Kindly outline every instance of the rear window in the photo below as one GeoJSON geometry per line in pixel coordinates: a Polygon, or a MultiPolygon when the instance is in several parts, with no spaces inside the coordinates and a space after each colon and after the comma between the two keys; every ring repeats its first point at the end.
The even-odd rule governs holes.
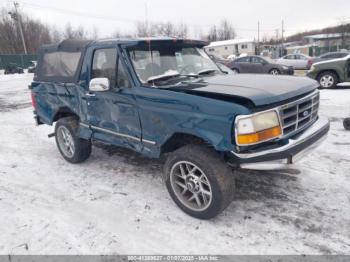
{"type": "Polygon", "coordinates": [[[41,68],[43,76],[50,77],[74,77],[78,68],[79,63],[81,56],[81,52],[63,52],[59,52],[45,53],[43,57],[41,68]]]}
{"type": "Polygon", "coordinates": [[[59,43],[41,46],[38,53],[38,62],[35,76],[34,77],[34,81],[55,82],[70,83],[78,81],[79,74],[82,61],[86,48],[92,41],[86,40],[65,40],[59,43]]]}

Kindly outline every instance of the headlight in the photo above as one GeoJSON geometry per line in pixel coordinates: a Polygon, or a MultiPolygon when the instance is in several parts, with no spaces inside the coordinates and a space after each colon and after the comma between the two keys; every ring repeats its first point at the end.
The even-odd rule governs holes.
{"type": "Polygon", "coordinates": [[[235,123],[236,131],[236,139],[237,145],[251,145],[266,141],[281,136],[282,132],[277,111],[273,110],[246,116],[238,116],[235,123]]]}
{"type": "Polygon", "coordinates": [[[287,66],[283,66],[282,67],[284,70],[288,70],[290,68],[287,66]]]}
{"type": "Polygon", "coordinates": [[[315,66],[313,65],[311,66],[309,71],[314,71],[315,70],[315,66]]]}

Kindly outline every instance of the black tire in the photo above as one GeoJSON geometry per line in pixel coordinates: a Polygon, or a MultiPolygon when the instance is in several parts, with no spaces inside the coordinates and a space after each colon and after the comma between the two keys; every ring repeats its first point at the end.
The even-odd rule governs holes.
{"type": "MultiPolygon", "coordinates": [[[[164,165],[164,178],[166,186],[170,195],[174,201],[183,211],[191,216],[201,219],[210,219],[221,213],[232,201],[234,197],[235,185],[235,178],[232,170],[218,154],[218,153],[204,145],[187,145],[169,154],[164,165]],[[184,200],[180,200],[181,196],[179,197],[180,192],[176,193],[173,187],[174,183],[171,177],[177,177],[172,172],[177,165],[184,162],[193,164],[201,169],[198,171],[203,171],[210,185],[211,195],[211,200],[209,202],[207,207],[203,210],[195,210],[185,205],[184,200]]],[[[187,194],[193,194],[187,188],[187,193],[185,194],[181,193],[184,197],[187,194]]],[[[182,187],[178,187],[180,191],[182,187]]]]}
{"type": "Polygon", "coordinates": [[[274,75],[280,75],[281,74],[279,69],[275,68],[272,68],[269,72],[269,74],[274,75]]]}
{"type": "Polygon", "coordinates": [[[339,82],[339,80],[338,76],[334,73],[330,71],[327,71],[320,73],[317,78],[318,83],[319,82],[321,90],[322,89],[328,89],[335,88],[339,82]],[[326,86],[326,82],[323,82],[323,80],[324,78],[333,79],[332,82],[332,84],[328,86],[327,84],[326,86]]]}
{"type": "Polygon", "coordinates": [[[234,74],[239,74],[240,72],[237,68],[233,68],[230,70],[232,70],[234,74]]]}
{"type": "Polygon", "coordinates": [[[74,164],[83,162],[90,156],[91,152],[91,141],[80,138],[76,135],[79,127],[79,120],[75,117],[65,117],[58,120],[55,126],[55,138],[57,147],[59,151],[65,160],[69,162],[74,164]],[[68,155],[65,153],[65,149],[60,146],[62,143],[59,142],[61,138],[59,132],[62,130],[68,131],[72,137],[72,142],[74,145],[74,152],[72,155],[68,155]]]}
{"type": "Polygon", "coordinates": [[[343,121],[343,125],[345,129],[350,131],[350,118],[345,118],[343,121]]]}

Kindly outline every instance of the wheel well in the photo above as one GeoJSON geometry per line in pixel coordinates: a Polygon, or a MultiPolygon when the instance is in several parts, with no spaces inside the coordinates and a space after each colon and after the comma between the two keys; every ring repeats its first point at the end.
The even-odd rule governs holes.
{"type": "Polygon", "coordinates": [[[68,117],[73,116],[78,118],[79,120],[79,116],[71,111],[70,109],[66,108],[61,108],[55,115],[52,122],[55,122],[64,117],[68,117]]]}
{"type": "Polygon", "coordinates": [[[330,72],[336,75],[336,76],[339,82],[340,79],[338,74],[335,70],[329,69],[331,70],[324,70],[318,73],[316,79],[318,80],[321,74],[325,73],[326,72],[330,72]]]}
{"type": "Polygon", "coordinates": [[[209,145],[209,143],[203,139],[199,137],[193,135],[182,133],[177,133],[173,135],[161,146],[161,154],[163,154],[168,153],[174,151],[183,146],[190,144],[205,145],[209,145]]]}

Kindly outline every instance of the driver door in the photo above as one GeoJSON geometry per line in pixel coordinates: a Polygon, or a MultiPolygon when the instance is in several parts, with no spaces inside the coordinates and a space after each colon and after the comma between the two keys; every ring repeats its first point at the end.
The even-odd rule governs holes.
{"type": "Polygon", "coordinates": [[[263,71],[265,65],[264,60],[259,57],[251,57],[251,73],[254,73],[259,74],[263,73],[264,69],[263,71]]]}
{"type": "Polygon", "coordinates": [[[90,76],[90,81],[97,82],[101,80],[109,81],[109,88],[104,91],[91,91],[89,85],[89,90],[86,95],[87,105],[87,120],[93,132],[93,137],[99,140],[120,146],[131,148],[140,151],[141,145],[141,129],[137,107],[128,76],[121,60],[118,56],[117,48],[106,48],[94,50],[90,76]]]}
{"type": "Polygon", "coordinates": [[[239,58],[235,61],[239,66],[240,73],[251,73],[251,68],[250,57],[246,56],[246,57],[239,58]]]}

